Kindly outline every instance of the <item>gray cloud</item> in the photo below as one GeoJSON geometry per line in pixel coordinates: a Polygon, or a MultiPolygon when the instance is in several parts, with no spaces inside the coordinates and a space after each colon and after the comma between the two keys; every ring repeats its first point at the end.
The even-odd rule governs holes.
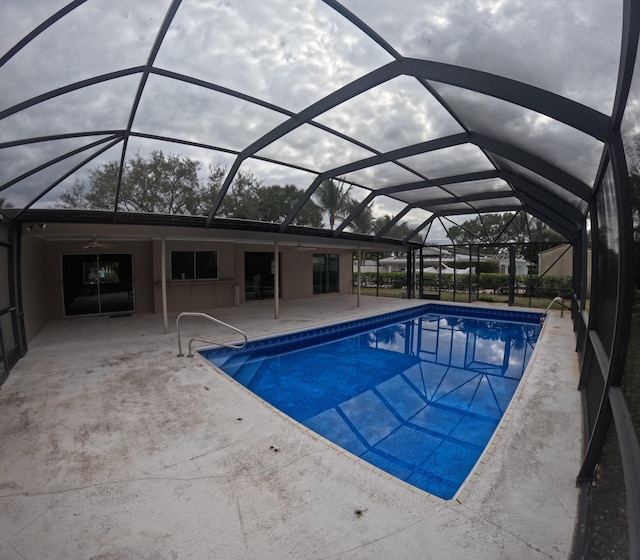
{"type": "MultiPolygon", "coordinates": [[[[605,112],[610,111],[615,90],[620,42],[621,6],[594,0],[569,0],[560,4],[555,0],[478,0],[418,1],[345,0],[344,4],[378,32],[403,55],[456,64],[500,74],[545,88],[605,112]]],[[[297,113],[339,88],[393,60],[387,52],[327,5],[313,0],[247,2],[183,0],[160,49],[154,66],[219,84],[297,113]]],[[[34,96],[91,76],[145,64],[170,1],[166,0],[112,0],[108,3],[88,2],[60,20],[0,69],[0,107],[6,108],[34,96]]],[[[240,151],[288,118],[277,112],[199,87],[152,75],[147,82],[132,130],[240,151]]],[[[447,110],[413,77],[399,76],[317,116],[317,122],[357,139],[375,150],[386,151],[463,131],[447,110]]],[[[496,135],[563,167],[585,181],[592,181],[600,158],[601,144],[548,118],[490,98],[435,83],[439,93],[472,129],[496,135]]],[[[51,134],[126,127],[141,75],[133,75],[61,96],[1,120],[0,142],[51,134]]],[[[260,151],[258,155],[320,172],[373,155],[369,151],[305,123],[260,151]]],[[[464,145],[406,158],[402,163],[431,178],[492,168],[488,158],[475,146],[464,145]]],[[[5,5],[0,26],[0,50],[5,50],[67,2],[25,0],[5,5]]],[[[91,138],[61,143],[50,142],[0,150],[0,185],[75,146],[91,143],[91,138]]],[[[157,149],[199,159],[205,176],[208,163],[231,166],[234,155],[175,144],[131,138],[127,157],[157,149]]],[[[241,166],[266,184],[294,183],[305,189],[315,178],[311,173],[250,159],[241,166]]],[[[389,163],[353,173],[346,178],[373,188],[418,180],[418,176],[389,163]]],[[[21,205],[77,162],[77,157],[28,179],[3,193],[21,205]]],[[[400,210],[400,203],[382,197],[373,204],[377,215],[400,210]]],[[[89,168],[120,156],[120,146],[80,170],[77,177],[86,177],[89,168]]]]}
{"type": "Polygon", "coordinates": [[[385,0],[346,0],[343,4],[384,36],[402,55],[459,65],[502,75],[550,90],[607,113],[611,110],[616,83],[620,47],[622,16],[622,3],[575,0],[567,0],[560,4],[555,0],[475,0],[449,0],[445,2],[417,2],[413,0],[396,0],[393,5],[393,17],[389,17],[385,0]]]}

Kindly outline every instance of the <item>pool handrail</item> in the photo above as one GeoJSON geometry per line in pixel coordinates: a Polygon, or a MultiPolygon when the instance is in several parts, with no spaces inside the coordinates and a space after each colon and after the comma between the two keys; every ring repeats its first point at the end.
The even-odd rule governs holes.
{"type": "Polygon", "coordinates": [[[552,300],[545,310],[545,316],[549,311],[552,306],[556,303],[560,305],[561,309],[561,317],[565,316],[564,315],[564,309],[567,309],[571,311],[571,307],[564,304],[564,298],[561,296],[557,296],[552,300]]]}
{"type": "Polygon", "coordinates": [[[195,337],[190,339],[188,343],[188,352],[187,357],[193,357],[192,349],[192,345],[195,341],[227,347],[229,348],[240,349],[246,345],[248,341],[246,334],[241,330],[206,313],[200,312],[181,312],[176,319],[176,326],[178,342],[178,357],[183,357],[181,341],[180,324],[180,319],[187,316],[204,318],[211,321],[226,327],[238,333],[244,338],[244,342],[237,344],[218,342],[206,340],[195,337]]]}

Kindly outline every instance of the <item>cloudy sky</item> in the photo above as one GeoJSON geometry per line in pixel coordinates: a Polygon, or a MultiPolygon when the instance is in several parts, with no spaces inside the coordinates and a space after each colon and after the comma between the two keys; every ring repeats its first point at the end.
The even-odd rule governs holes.
{"type": "MultiPolygon", "coordinates": [[[[345,0],[341,3],[388,43],[390,52],[324,2],[312,0],[182,0],[159,50],[132,124],[132,131],[203,144],[211,149],[131,137],[126,156],[158,149],[199,159],[205,172],[209,164],[231,166],[236,156],[274,128],[348,84],[394,61],[394,54],[490,72],[548,90],[607,115],[611,114],[616,88],[622,28],[622,0],[345,0]],[[201,86],[178,80],[175,74],[196,78],[201,86]]],[[[255,156],[285,163],[291,167],[249,157],[240,167],[269,184],[293,184],[307,189],[317,174],[379,154],[470,130],[502,139],[561,168],[589,186],[595,178],[603,146],[598,140],[545,116],[501,100],[441,83],[422,83],[413,76],[398,75],[314,115],[314,123],[307,122],[258,149],[255,156]]],[[[126,129],[144,66],[171,2],[164,0],[86,0],[35,38],[0,67],[0,143],[58,134],[126,129]],[[113,72],[128,74],[23,108],[19,104],[63,86],[113,72]]],[[[0,151],[0,185],[7,186],[0,194],[18,208],[25,205],[104,145],[93,147],[20,181],[21,175],[53,159],[106,138],[108,134],[2,147],[0,151]]],[[[416,155],[349,173],[345,178],[364,188],[355,190],[362,199],[370,190],[462,173],[491,170],[495,164],[476,145],[464,144],[416,155]]],[[[60,0],[4,0],[0,28],[0,56],[68,2],[60,0]]],[[[117,144],[71,175],[35,205],[46,206],[90,168],[121,157],[122,143],[117,144]]],[[[405,204],[380,195],[372,207],[376,214],[399,212],[405,204]]],[[[421,223],[429,213],[417,209],[410,214],[412,223],[421,223]]],[[[407,202],[420,199],[414,192],[407,202]]]]}

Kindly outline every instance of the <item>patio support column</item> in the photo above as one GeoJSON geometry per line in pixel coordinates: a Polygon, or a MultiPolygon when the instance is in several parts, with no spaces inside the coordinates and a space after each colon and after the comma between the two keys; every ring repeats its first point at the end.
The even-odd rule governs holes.
{"type": "Polygon", "coordinates": [[[413,271],[415,263],[413,261],[413,250],[410,246],[407,252],[407,299],[413,299],[413,271]]]}
{"type": "Polygon", "coordinates": [[[357,307],[360,307],[361,284],[361,249],[362,248],[358,247],[357,252],[357,293],[356,291],[357,297],[357,307]]]}
{"type": "Polygon", "coordinates": [[[279,300],[280,296],[279,289],[279,284],[280,280],[279,276],[279,246],[277,240],[274,243],[274,303],[275,320],[279,319],[279,300]]]}
{"type": "Polygon", "coordinates": [[[513,307],[515,300],[516,276],[516,265],[515,250],[515,246],[511,245],[509,247],[509,278],[508,305],[513,307]]]}
{"type": "Polygon", "coordinates": [[[419,264],[419,270],[418,272],[419,276],[419,293],[418,298],[423,300],[424,296],[424,246],[420,247],[419,264]]]}
{"type": "Polygon", "coordinates": [[[376,297],[380,296],[379,295],[380,277],[380,253],[376,251],[376,297]]]}
{"type": "Polygon", "coordinates": [[[453,301],[456,302],[457,300],[457,277],[456,273],[457,269],[457,259],[456,250],[457,246],[455,244],[453,247],[453,265],[454,263],[453,272],[453,301]]]}
{"type": "Polygon", "coordinates": [[[162,304],[164,327],[164,334],[168,334],[168,321],[167,298],[167,289],[166,266],[166,241],[164,235],[161,238],[161,284],[162,300],[162,304]]]}

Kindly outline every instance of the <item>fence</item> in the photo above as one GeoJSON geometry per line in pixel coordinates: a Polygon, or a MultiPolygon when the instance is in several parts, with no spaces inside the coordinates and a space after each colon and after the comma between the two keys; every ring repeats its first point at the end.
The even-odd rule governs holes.
{"type": "MultiPolygon", "coordinates": [[[[408,280],[406,272],[367,272],[360,275],[360,287],[366,289],[372,295],[398,297],[412,297],[428,299],[466,300],[471,301],[484,300],[501,302],[507,298],[511,288],[518,299],[518,305],[537,306],[538,302],[533,299],[551,300],[558,296],[569,299],[572,293],[571,278],[562,276],[540,276],[532,274],[515,276],[515,285],[510,286],[509,274],[483,273],[476,274],[436,273],[424,273],[413,281],[414,294],[407,294],[408,280]]],[[[353,288],[358,286],[358,274],[353,274],[353,288]]]]}

